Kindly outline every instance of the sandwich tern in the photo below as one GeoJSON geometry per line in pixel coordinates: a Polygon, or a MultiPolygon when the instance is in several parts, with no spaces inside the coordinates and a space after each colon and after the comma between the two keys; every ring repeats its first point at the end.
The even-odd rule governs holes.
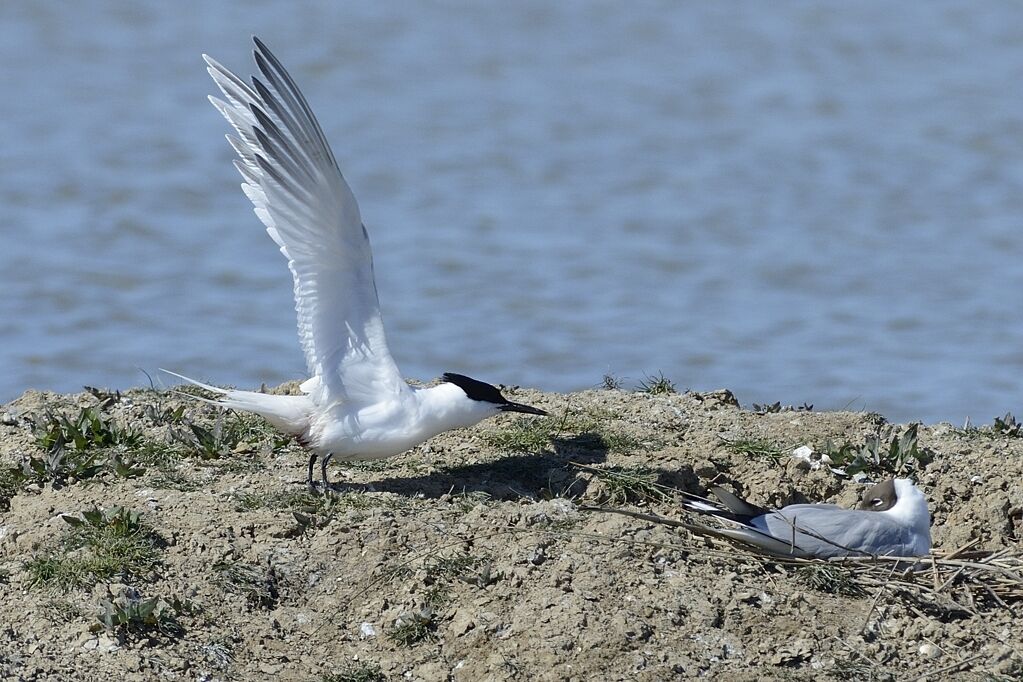
{"type": "Polygon", "coordinates": [[[300,385],[302,395],[284,396],[218,388],[171,372],[174,376],[219,394],[216,405],[256,413],[309,449],[307,484],[314,491],[313,468],[319,458],[324,490],[330,489],[326,466],[332,457],[342,461],[384,458],[399,454],[442,432],[472,425],[504,411],[546,415],[541,409],[508,400],[497,387],[460,374],[444,373],[438,385],[424,388],[407,385],[388,350],[375,285],[370,242],[355,199],[304,96],[280,62],[255,36],[255,62],[262,77],[253,77],[251,86],[207,55],[203,55],[210,74],[226,99],[208,98],[237,133],[226,137],[240,158],[234,162],[243,179],[241,187],[254,206],[255,212],[287,261],[293,277],[299,337],[310,377],[300,385]]]}
{"type": "Polygon", "coordinates": [[[852,556],[884,556],[907,557],[926,556],[930,551],[930,517],[926,499],[921,491],[908,479],[891,479],[880,483],[867,490],[858,508],[851,510],[831,504],[793,504],[774,511],[753,505],[716,486],[710,488],[720,503],[693,496],[685,505],[691,510],[716,517],[728,526],[723,528],[700,527],[709,533],[748,544],[775,555],[817,558],[852,556]]]}

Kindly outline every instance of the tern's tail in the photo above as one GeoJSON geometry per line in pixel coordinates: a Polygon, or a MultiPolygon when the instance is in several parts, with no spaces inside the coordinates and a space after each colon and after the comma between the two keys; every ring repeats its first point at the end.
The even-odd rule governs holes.
{"type": "Polygon", "coordinates": [[[225,389],[206,384],[176,373],[161,369],[163,372],[220,395],[219,400],[209,400],[188,394],[184,394],[191,398],[233,409],[255,413],[263,417],[279,430],[289,434],[300,435],[307,431],[312,404],[308,396],[280,396],[248,391],[225,389]]]}

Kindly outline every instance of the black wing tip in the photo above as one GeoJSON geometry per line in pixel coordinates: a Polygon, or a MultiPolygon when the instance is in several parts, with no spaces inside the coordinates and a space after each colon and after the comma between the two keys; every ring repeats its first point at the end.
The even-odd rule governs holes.
{"type": "Polygon", "coordinates": [[[258,36],[253,35],[252,40],[256,47],[253,53],[255,60],[261,71],[265,71],[268,64],[283,70],[283,68],[274,54],[258,36]]]}
{"type": "Polygon", "coordinates": [[[268,62],[273,63],[277,61],[273,54],[262,40],[257,35],[252,35],[252,40],[255,46],[253,53],[253,57],[260,71],[265,75],[268,67],[268,62]]]}
{"type": "Polygon", "coordinates": [[[771,510],[751,503],[744,499],[734,494],[720,486],[710,486],[709,489],[726,509],[738,520],[743,520],[747,522],[753,518],[769,513],[771,510]]]}

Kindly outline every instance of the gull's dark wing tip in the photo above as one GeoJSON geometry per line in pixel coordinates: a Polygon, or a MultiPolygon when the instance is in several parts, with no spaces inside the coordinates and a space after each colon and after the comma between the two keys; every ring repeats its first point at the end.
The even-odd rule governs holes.
{"type": "Polygon", "coordinates": [[[271,57],[271,61],[273,61],[273,54],[262,40],[257,35],[252,35],[252,40],[256,48],[254,54],[257,58],[261,55],[271,57]]]}

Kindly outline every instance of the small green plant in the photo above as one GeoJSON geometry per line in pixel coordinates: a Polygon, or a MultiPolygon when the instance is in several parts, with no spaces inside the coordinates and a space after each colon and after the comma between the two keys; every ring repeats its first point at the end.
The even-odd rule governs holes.
{"type": "Polygon", "coordinates": [[[7,467],[0,468],[0,511],[9,511],[11,499],[21,491],[26,481],[26,476],[21,467],[7,467]]]}
{"type": "Polygon", "coordinates": [[[128,453],[145,442],[140,432],[121,426],[117,422],[104,418],[101,412],[93,408],[84,408],[75,419],[47,411],[41,421],[34,422],[35,442],[43,451],[43,456],[29,456],[22,463],[18,480],[20,486],[30,483],[42,484],[49,482],[60,484],[70,481],[84,481],[108,472],[120,477],[134,478],[145,471],[127,459],[128,453]]]}
{"type": "Polygon", "coordinates": [[[601,385],[604,390],[620,390],[622,386],[622,379],[612,374],[608,373],[603,375],[601,385]]]}
{"type": "Polygon", "coordinates": [[[861,586],[857,583],[852,573],[843,567],[831,564],[817,562],[796,568],[794,573],[797,581],[816,591],[847,596],[861,596],[866,593],[861,586]]]}
{"type": "Polygon", "coordinates": [[[920,448],[917,435],[919,424],[911,424],[901,433],[888,432],[884,434],[879,432],[866,438],[862,445],[847,443],[837,447],[829,442],[822,451],[829,456],[836,467],[840,467],[849,475],[860,473],[887,475],[896,475],[911,472],[930,461],[931,455],[929,451],[920,448]]]}
{"type": "Polygon", "coordinates": [[[60,516],[70,527],[56,549],[35,557],[25,565],[33,585],[45,584],[67,589],[91,584],[117,576],[139,576],[158,563],[158,537],[137,512],[118,507],[112,507],[106,510],[95,508],[85,511],[79,516],[60,516]]]}
{"type": "Polygon", "coordinates": [[[857,656],[849,655],[844,658],[836,660],[830,672],[837,680],[852,680],[858,682],[890,682],[896,678],[892,675],[880,670],[871,660],[858,653],[857,656]]]}
{"type": "Polygon", "coordinates": [[[77,603],[71,599],[60,597],[52,597],[43,601],[41,605],[43,613],[46,619],[54,623],[67,624],[79,621],[82,617],[90,614],[83,613],[82,607],[77,603]]]}
{"type": "Polygon", "coordinates": [[[435,637],[436,623],[436,613],[433,608],[427,606],[413,611],[402,613],[396,620],[395,625],[388,634],[389,639],[402,646],[410,646],[426,639],[431,639],[435,637]]]}
{"type": "Polygon", "coordinates": [[[441,609],[451,600],[451,591],[450,586],[443,584],[436,584],[429,587],[422,596],[422,601],[424,605],[435,609],[441,609]]]}
{"type": "Polygon", "coordinates": [[[64,415],[48,411],[44,414],[42,422],[36,425],[35,430],[36,439],[38,446],[49,454],[68,448],[78,451],[83,451],[106,448],[118,445],[133,446],[139,443],[142,438],[140,433],[105,418],[99,410],[92,408],[83,408],[77,417],[72,419],[64,415]]]}
{"type": "Polygon", "coordinates": [[[169,637],[180,637],[184,631],[177,619],[178,611],[169,603],[158,597],[142,599],[136,594],[128,594],[112,601],[105,600],[100,603],[100,612],[96,615],[102,626],[122,640],[151,635],[161,635],[169,637]]]}
{"type": "Polygon", "coordinates": [[[676,387],[672,381],[668,379],[659,371],[657,376],[649,375],[645,376],[644,380],[640,381],[637,387],[637,390],[653,395],[660,395],[673,394],[677,393],[676,387]]]}
{"type": "Polygon", "coordinates": [[[203,460],[217,459],[231,454],[238,442],[230,438],[230,434],[226,434],[224,428],[224,415],[220,414],[210,429],[190,421],[184,423],[185,428],[171,428],[170,437],[175,441],[189,448],[203,460]]]}
{"type": "Polygon", "coordinates": [[[464,552],[446,556],[430,556],[423,565],[426,573],[425,584],[432,584],[447,581],[456,580],[482,587],[492,584],[498,578],[492,573],[493,561],[489,556],[476,556],[464,552]]]}
{"type": "Polygon", "coordinates": [[[367,663],[354,663],[342,667],[341,669],[335,672],[323,675],[320,682],[386,682],[387,678],[378,665],[367,663]]]}
{"type": "Polygon", "coordinates": [[[782,405],[780,401],[768,404],[760,404],[754,403],[751,410],[756,414],[768,414],[793,411],[813,411],[813,405],[805,402],[801,405],[797,406],[787,405],[782,405]]]}
{"type": "Polygon", "coordinates": [[[237,443],[270,443],[272,449],[277,449],[286,445],[291,441],[290,437],[277,429],[271,424],[260,416],[249,413],[234,413],[225,426],[226,438],[237,443]]]}
{"type": "Polygon", "coordinates": [[[768,462],[776,465],[781,462],[785,454],[784,449],[775,443],[762,437],[750,436],[735,438],[729,438],[719,435],[720,439],[728,451],[734,454],[768,462]]]}
{"type": "Polygon", "coordinates": [[[272,566],[262,568],[237,562],[215,564],[213,568],[218,575],[218,582],[226,591],[244,596],[251,608],[269,609],[276,605],[279,597],[277,578],[272,566]]]}
{"type": "Polygon", "coordinates": [[[187,447],[202,460],[217,460],[243,452],[254,450],[255,444],[270,440],[273,448],[277,448],[288,442],[288,438],[260,418],[249,415],[232,414],[227,416],[221,412],[210,428],[186,419],[182,420],[180,426],[172,426],[169,433],[172,440],[187,447]]]}
{"type": "Polygon", "coordinates": [[[47,452],[41,457],[30,456],[23,460],[21,467],[21,479],[23,483],[34,483],[41,485],[47,482],[62,483],[69,481],[84,481],[100,475],[105,469],[105,462],[98,451],[70,451],[61,448],[47,452]]]}
{"type": "Polygon", "coordinates": [[[463,513],[467,513],[481,504],[485,504],[491,500],[492,496],[488,493],[484,491],[474,491],[451,494],[451,503],[457,507],[463,513]]]}
{"type": "Polygon", "coordinates": [[[182,404],[175,407],[164,406],[161,401],[157,404],[150,403],[145,405],[144,410],[144,414],[147,419],[154,424],[159,425],[166,425],[181,424],[184,420],[186,405],[182,404]]]}
{"type": "Polygon", "coordinates": [[[120,453],[115,452],[110,455],[106,462],[106,468],[120,478],[135,478],[145,473],[146,469],[142,467],[135,466],[135,464],[125,461],[124,456],[120,453]]]}
{"type": "Polygon", "coordinates": [[[1006,413],[1004,417],[995,417],[993,421],[993,429],[997,434],[1015,438],[1023,437],[1023,423],[1017,422],[1016,418],[1010,413],[1006,413]]]}

